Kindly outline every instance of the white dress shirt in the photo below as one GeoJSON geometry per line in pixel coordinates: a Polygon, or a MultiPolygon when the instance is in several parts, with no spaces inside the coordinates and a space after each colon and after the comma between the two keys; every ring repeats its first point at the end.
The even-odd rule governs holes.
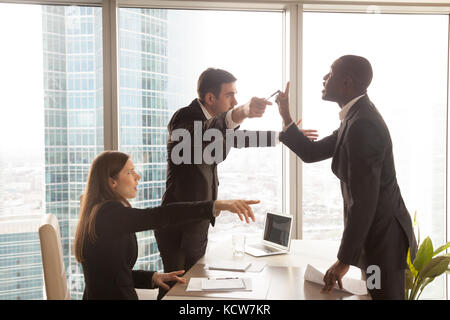
{"type": "Polygon", "coordinates": [[[339,113],[339,117],[341,121],[342,122],[345,118],[348,112],[353,105],[356,104],[357,101],[365,95],[366,94],[364,94],[355,98],[350,101],[343,107],[339,113]]]}

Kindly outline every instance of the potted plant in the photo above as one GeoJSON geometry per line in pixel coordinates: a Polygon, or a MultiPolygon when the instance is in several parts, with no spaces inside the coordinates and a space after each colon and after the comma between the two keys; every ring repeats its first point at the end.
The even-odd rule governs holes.
{"type": "MultiPolygon", "coordinates": [[[[450,242],[441,246],[436,250],[433,249],[433,245],[431,240],[428,236],[420,245],[414,261],[411,263],[410,250],[408,250],[407,261],[409,269],[406,270],[405,277],[405,300],[415,300],[419,298],[425,287],[437,277],[445,273],[450,274],[449,264],[450,262],[450,254],[440,254],[450,247],[450,242]]],[[[420,244],[420,230],[418,233],[418,241],[420,244]]],[[[414,225],[416,225],[416,213],[414,219],[414,225]]]]}

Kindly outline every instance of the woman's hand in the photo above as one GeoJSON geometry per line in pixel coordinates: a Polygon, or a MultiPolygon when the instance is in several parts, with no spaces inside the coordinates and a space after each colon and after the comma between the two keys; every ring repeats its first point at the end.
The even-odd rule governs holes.
{"type": "Polygon", "coordinates": [[[168,282],[175,281],[184,284],[186,283],[186,279],[182,277],[178,277],[178,275],[184,274],[185,270],[178,270],[180,271],[176,271],[168,273],[160,273],[156,272],[153,274],[152,279],[154,286],[162,287],[162,288],[166,290],[170,290],[170,287],[164,282],[168,282]]]}
{"type": "Polygon", "coordinates": [[[254,214],[250,206],[250,205],[259,203],[259,200],[215,200],[215,211],[229,211],[238,215],[241,221],[244,221],[244,217],[247,223],[250,223],[249,218],[251,218],[254,223],[255,219],[254,214]]]}

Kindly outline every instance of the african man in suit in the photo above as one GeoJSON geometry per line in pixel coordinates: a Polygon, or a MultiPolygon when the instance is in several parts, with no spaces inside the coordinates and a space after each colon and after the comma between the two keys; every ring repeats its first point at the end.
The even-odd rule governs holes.
{"type": "Polygon", "coordinates": [[[366,277],[372,276],[367,271],[369,266],[378,266],[380,271],[380,286],[374,288],[368,285],[368,289],[373,299],[404,299],[406,259],[408,248],[412,249],[410,257],[414,258],[417,247],[410,216],[402,198],[396,177],[392,147],[389,131],[382,117],[367,95],[367,89],[372,79],[372,69],[368,60],[358,56],[348,55],[335,60],[328,74],[324,76],[324,88],[322,92],[322,99],[339,103],[341,126],[330,135],[315,142],[309,141],[293,123],[289,110],[289,83],[284,93],[280,93],[276,100],[284,123],[284,129],[280,134],[279,139],[306,163],[315,162],[332,158],[332,172],[339,178],[344,205],[344,229],[336,261],[328,270],[324,277],[324,292],[330,292],[336,283],[342,288],[342,278],[347,272],[351,264],[366,272],[366,277]]]}

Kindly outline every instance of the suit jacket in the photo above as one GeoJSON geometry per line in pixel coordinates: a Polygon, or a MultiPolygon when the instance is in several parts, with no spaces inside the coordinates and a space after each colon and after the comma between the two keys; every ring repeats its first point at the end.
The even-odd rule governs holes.
{"type": "Polygon", "coordinates": [[[138,250],[135,232],[153,229],[194,220],[210,220],[213,216],[213,201],[173,204],[154,208],[140,209],[127,207],[118,201],[108,201],[100,208],[96,218],[95,229],[98,237],[95,242],[91,242],[87,236],[85,238],[83,270],[85,281],[85,287],[83,299],[137,299],[135,288],[153,288],[152,279],[154,272],[141,270],[132,270],[138,255],[138,250]]]}
{"type": "MultiPolygon", "coordinates": [[[[275,146],[275,132],[267,131],[251,131],[241,130],[235,133],[241,133],[247,136],[242,144],[235,136],[231,141],[227,137],[226,112],[207,120],[196,98],[188,106],[180,109],[174,113],[168,125],[169,136],[167,146],[168,158],[166,190],[162,198],[162,204],[184,201],[217,200],[219,181],[217,173],[217,166],[220,162],[207,163],[202,156],[201,163],[195,163],[195,152],[203,152],[210,142],[202,142],[200,149],[195,150],[192,137],[191,144],[191,159],[190,163],[175,164],[172,160],[172,154],[174,147],[181,142],[170,139],[175,129],[186,129],[194,138],[195,125],[196,121],[201,123],[201,131],[203,135],[209,129],[215,129],[221,133],[220,142],[223,147],[222,155],[224,161],[228,151],[226,145],[239,148],[252,146],[248,135],[254,134],[256,138],[256,146],[260,147],[267,146],[275,146]]],[[[170,234],[174,232],[183,233],[181,247],[198,248],[200,253],[206,248],[209,223],[205,221],[201,221],[157,230],[155,234],[161,252],[163,238],[170,238],[170,234]]],[[[211,219],[211,225],[215,225],[215,219],[211,219]]]]}
{"type": "Polygon", "coordinates": [[[338,254],[338,259],[344,263],[357,266],[364,269],[373,264],[386,268],[406,268],[406,253],[403,248],[410,247],[412,257],[414,259],[417,247],[410,216],[403,201],[397,182],[392,149],[392,143],[388,129],[382,117],[366,94],[352,106],[339,128],[329,136],[316,142],[312,142],[303,135],[295,125],[290,126],[285,132],[280,133],[280,140],[301,158],[305,162],[315,162],[332,157],[332,171],[340,181],[344,205],[344,229],[338,254]]]}

